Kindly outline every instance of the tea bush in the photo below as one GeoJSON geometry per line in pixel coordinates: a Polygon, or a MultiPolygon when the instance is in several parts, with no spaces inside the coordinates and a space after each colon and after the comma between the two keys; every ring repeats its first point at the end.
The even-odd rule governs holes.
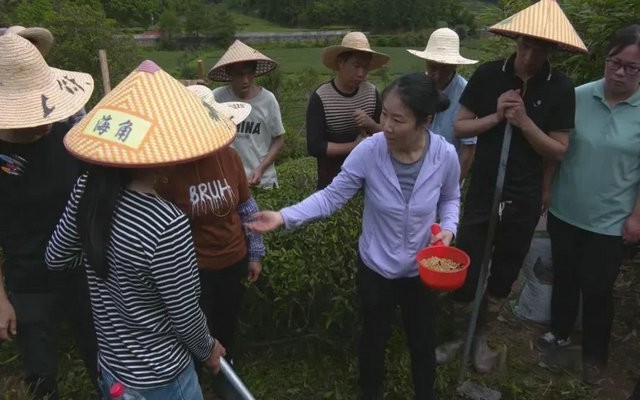
{"type": "MultiPolygon", "coordinates": [[[[342,335],[353,331],[356,321],[354,309],[355,305],[354,274],[356,269],[357,251],[357,240],[361,227],[362,196],[357,195],[332,217],[311,223],[295,231],[279,230],[265,235],[267,254],[263,262],[264,269],[260,280],[249,290],[243,320],[248,321],[252,339],[270,339],[294,334],[323,333],[329,340],[332,332],[338,332],[342,335]]],[[[261,209],[277,210],[297,202],[314,192],[316,185],[316,170],[315,159],[307,157],[286,162],[278,166],[280,188],[273,190],[255,190],[254,195],[261,209]]]]}

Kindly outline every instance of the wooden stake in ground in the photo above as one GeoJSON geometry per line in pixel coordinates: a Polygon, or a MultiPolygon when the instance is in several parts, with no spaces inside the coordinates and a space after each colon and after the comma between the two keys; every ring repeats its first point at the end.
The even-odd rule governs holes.
{"type": "Polygon", "coordinates": [[[203,81],[205,80],[205,74],[204,69],[203,60],[199,59],[197,62],[198,68],[198,78],[203,81]]]}
{"type": "Polygon", "coordinates": [[[102,78],[104,93],[104,95],[108,94],[111,91],[110,78],[108,66],[108,62],[106,52],[104,49],[99,49],[99,56],[102,78]]]}

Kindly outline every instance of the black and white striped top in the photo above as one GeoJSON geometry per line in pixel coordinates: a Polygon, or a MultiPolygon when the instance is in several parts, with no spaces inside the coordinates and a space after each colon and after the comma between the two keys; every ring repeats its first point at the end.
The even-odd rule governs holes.
{"type": "Polygon", "coordinates": [[[380,97],[375,86],[369,82],[362,82],[354,93],[344,93],[340,91],[333,80],[319,86],[310,97],[306,112],[307,146],[309,154],[317,158],[318,180],[318,189],[325,188],[338,173],[347,155],[328,157],[327,152],[328,142],[341,143],[353,142],[360,133],[354,118],[354,112],[359,109],[364,111],[369,117],[378,123],[381,112],[381,104],[380,97]]]}
{"type": "Polygon", "coordinates": [[[109,273],[107,281],[99,278],[83,258],[76,222],[78,203],[86,187],[86,174],[77,182],[63,215],[56,228],[47,248],[46,261],[50,269],[74,268],[85,262],[87,271],[94,321],[99,349],[99,365],[113,374],[127,386],[141,389],[163,385],[175,378],[192,361],[192,356],[200,360],[206,360],[213,349],[214,340],[209,333],[204,316],[198,304],[200,287],[194,249],[188,219],[177,207],[153,194],[124,190],[113,218],[111,241],[108,249],[109,273]]]}
{"type": "MultiPolygon", "coordinates": [[[[379,121],[381,105],[376,87],[368,81],[362,82],[355,93],[347,94],[340,91],[332,80],[319,86],[310,98],[308,113],[315,116],[322,116],[324,120],[324,127],[323,132],[317,132],[320,136],[329,141],[340,143],[353,141],[359,135],[359,130],[355,122],[353,115],[356,110],[361,109],[375,121],[379,121]]],[[[317,125],[306,127],[313,130],[317,125]]]]}

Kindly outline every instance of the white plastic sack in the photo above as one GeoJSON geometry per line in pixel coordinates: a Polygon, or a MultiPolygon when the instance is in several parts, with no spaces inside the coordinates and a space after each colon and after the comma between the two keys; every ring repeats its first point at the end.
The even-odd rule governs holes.
{"type": "MultiPolygon", "coordinates": [[[[514,309],[514,314],[520,318],[544,324],[549,324],[551,320],[551,302],[553,283],[553,264],[551,252],[551,242],[546,232],[537,232],[531,243],[530,249],[523,264],[524,280],[523,286],[514,309]]],[[[575,326],[577,330],[581,329],[582,304],[580,298],[580,304],[575,326]]]]}
{"type": "Polygon", "coordinates": [[[514,314],[520,318],[544,324],[549,324],[551,317],[550,312],[550,308],[552,292],[553,270],[550,239],[541,232],[537,232],[537,234],[532,241],[530,249],[523,264],[524,280],[523,286],[514,309],[514,314]]]}

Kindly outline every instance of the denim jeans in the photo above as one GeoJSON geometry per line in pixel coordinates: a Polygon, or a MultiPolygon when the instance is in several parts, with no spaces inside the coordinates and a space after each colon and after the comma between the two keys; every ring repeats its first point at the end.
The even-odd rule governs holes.
{"type": "MultiPolygon", "coordinates": [[[[142,389],[137,389],[127,388],[121,398],[123,400],[203,400],[202,392],[193,363],[190,363],[176,378],[164,385],[152,388],[142,389]]],[[[110,389],[118,380],[110,372],[103,368],[101,368],[99,380],[101,389],[105,400],[111,400],[109,393],[110,389]]]]}

